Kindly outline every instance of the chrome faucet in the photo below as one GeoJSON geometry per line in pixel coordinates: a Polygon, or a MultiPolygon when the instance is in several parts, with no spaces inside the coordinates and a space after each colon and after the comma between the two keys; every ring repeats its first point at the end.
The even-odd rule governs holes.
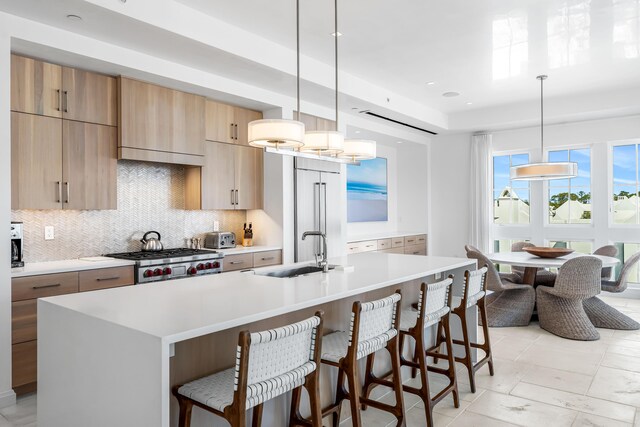
{"type": "Polygon", "coordinates": [[[319,262],[316,255],[317,266],[323,269],[323,272],[328,272],[329,266],[327,259],[327,238],[325,234],[319,231],[305,231],[302,236],[302,241],[308,236],[318,236],[322,238],[323,242],[323,248],[322,258],[319,262]]]}

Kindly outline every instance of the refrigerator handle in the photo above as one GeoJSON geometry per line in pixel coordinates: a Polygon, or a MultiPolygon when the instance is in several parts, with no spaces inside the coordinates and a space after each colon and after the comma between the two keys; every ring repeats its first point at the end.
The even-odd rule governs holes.
{"type": "MultiPolygon", "coordinates": [[[[327,184],[323,182],[321,185],[321,200],[322,206],[321,211],[322,215],[321,224],[321,230],[326,236],[327,230],[327,184]]],[[[322,254],[325,256],[327,254],[322,254]]]]}
{"type": "MultiPolygon", "coordinates": [[[[314,185],[314,229],[320,231],[321,217],[321,182],[315,182],[314,185]]],[[[315,239],[315,247],[314,256],[317,258],[321,253],[319,239],[315,239]]]]}

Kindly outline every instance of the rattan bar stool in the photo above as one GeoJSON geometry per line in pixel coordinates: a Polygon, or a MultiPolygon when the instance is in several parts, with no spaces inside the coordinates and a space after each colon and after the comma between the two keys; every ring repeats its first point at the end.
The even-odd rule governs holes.
{"type": "Polygon", "coordinates": [[[453,282],[453,276],[433,284],[422,283],[417,307],[419,311],[409,310],[404,310],[401,315],[400,336],[401,364],[412,368],[414,378],[420,370],[421,388],[416,388],[404,384],[403,391],[418,395],[424,403],[427,426],[434,427],[433,407],[451,393],[453,397],[455,407],[459,408],[459,399],[451,333],[450,329],[451,295],[450,288],[453,282]],[[438,332],[443,335],[447,351],[446,355],[433,351],[433,347],[429,347],[425,337],[425,330],[434,325],[438,325],[438,332]],[[429,389],[428,372],[433,372],[447,377],[450,383],[435,396],[431,398],[429,389]],[[404,340],[410,336],[415,342],[415,351],[414,360],[408,360],[402,356],[404,340]],[[447,369],[427,365],[427,356],[436,359],[445,359],[449,362],[447,369]]]}
{"type": "Polygon", "coordinates": [[[196,380],[183,385],[175,386],[172,390],[180,405],[179,427],[189,427],[193,405],[199,407],[226,419],[232,427],[246,427],[246,410],[253,408],[252,426],[260,426],[264,403],[293,389],[292,416],[288,425],[322,426],[319,390],[319,367],[322,341],[316,338],[322,335],[323,313],[318,311],[315,316],[294,324],[253,334],[247,331],[240,332],[235,367],[196,380]],[[309,394],[311,410],[311,420],[306,420],[299,416],[298,407],[301,387],[305,387],[309,394]]]}
{"type": "MultiPolygon", "coordinates": [[[[455,357],[455,361],[464,364],[468,372],[471,392],[475,393],[476,389],[475,382],[475,374],[484,364],[488,364],[490,375],[494,376],[494,369],[487,317],[486,304],[487,281],[486,280],[488,269],[486,266],[478,270],[465,272],[465,279],[463,295],[459,305],[452,309],[452,313],[459,317],[461,324],[464,339],[460,340],[453,339],[452,342],[463,347],[464,351],[464,357],[455,357]],[[484,339],[482,344],[470,341],[467,323],[467,309],[477,305],[481,320],[484,339]],[[485,354],[484,358],[474,364],[471,355],[471,348],[482,350],[485,354]]],[[[442,324],[439,324],[436,345],[431,351],[438,352],[445,339],[442,333],[442,324]]]]}
{"type": "Polygon", "coordinates": [[[353,302],[349,332],[334,332],[323,337],[322,363],[338,368],[336,399],[334,403],[323,410],[323,417],[332,415],[332,426],[337,427],[339,423],[341,403],[347,398],[350,403],[353,427],[362,427],[360,409],[369,406],[392,413],[397,419],[397,426],[405,426],[401,373],[400,369],[398,331],[400,319],[400,305],[401,295],[398,291],[388,297],[370,302],[353,302]],[[375,352],[384,348],[390,353],[393,379],[392,385],[396,399],[395,405],[389,405],[361,396],[362,388],[359,381],[358,370],[358,361],[366,357],[365,378],[372,378],[375,352]],[[344,386],[345,376],[348,384],[348,392],[344,386]]]}

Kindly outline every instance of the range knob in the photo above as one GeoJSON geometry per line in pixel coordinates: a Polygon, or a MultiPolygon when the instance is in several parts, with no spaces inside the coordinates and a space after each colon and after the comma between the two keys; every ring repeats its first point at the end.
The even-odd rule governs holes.
{"type": "Polygon", "coordinates": [[[218,268],[220,267],[220,263],[217,261],[216,261],[212,263],[212,268],[218,268]]]}
{"type": "Polygon", "coordinates": [[[213,267],[211,262],[207,262],[205,265],[205,269],[211,269],[213,267]]]}
{"type": "Polygon", "coordinates": [[[165,267],[163,271],[163,274],[166,275],[170,275],[172,273],[172,269],[169,267],[165,267]]]}
{"type": "Polygon", "coordinates": [[[164,273],[162,273],[162,269],[158,268],[153,271],[153,276],[160,276],[164,273]]]}
{"type": "Polygon", "coordinates": [[[187,272],[189,275],[193,275],[197,274],[197,270],[196,268],[192,266],[193,267],[189,267],[189,270],[188,268],[187,272]]]}
{"type": "Polygon", "coordinates": [[[153,271],[149,269],[148,269],[144,271],[143,276],[143,277],[147,278],[152,276],[153,275],[153,271]]]}
{"type": "Polygon", "coordinates": [[[203,270],[205,268],[204,264],[200,263],[198,265],[197,263],[196,269],[199,270],[203,270]]]}

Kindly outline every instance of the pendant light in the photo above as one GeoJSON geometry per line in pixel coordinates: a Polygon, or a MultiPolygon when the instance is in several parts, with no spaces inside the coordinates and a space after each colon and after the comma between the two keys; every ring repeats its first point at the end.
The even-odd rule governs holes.
{"type": "MultiPolygon", "coordinates": [[[[542,162],[540,163],[532,163],[511,167],[510,172],[511,180],[521,180],[533,181],[576,178],[579,166],[574,162],[542,162]]],[[[536,78],[540,80],[541,90],[541,153],[544,157],[544,106],[543,101],[544,93],[543,89],[544,81],[548,77],[545,75],[541,75],[536,78]]]]}
{"type": "Polygon", "coordinates": [[[358,162],[364,160],[376,159],[376,142],[371,140],[355,139],[345,140],[344,151],[337,156],[340,158],[347,159],[353,162],[358,162]]]}
{"type": "Polygon", "coordinates": [[[248,135],[249,145],[256,147],[267,148],[274,148],[277,150],[281,148],[296,148],[301,147],[304,143],[305,126],[300,120],[300,39],[299,16],[299,0],[296,0],[296,36],[297,50],[296,54],[297,60],[296,88],[297,92],[297,109],[296,120],[278,119],[265,119],[252,121],[248,125],[248,135]]]}
{"type": "Polygon", "coordinates": [[[315,153],[319,156],[325,155],[335,155],[344,152],[344,136],[338,131],[339,115],[339,99],[338,74],[338,0],[334,0],[334,33],[335,89],[335,131],[309,131],[305,133],[304,140],[304,146],[299,151],[315,153]]]}

